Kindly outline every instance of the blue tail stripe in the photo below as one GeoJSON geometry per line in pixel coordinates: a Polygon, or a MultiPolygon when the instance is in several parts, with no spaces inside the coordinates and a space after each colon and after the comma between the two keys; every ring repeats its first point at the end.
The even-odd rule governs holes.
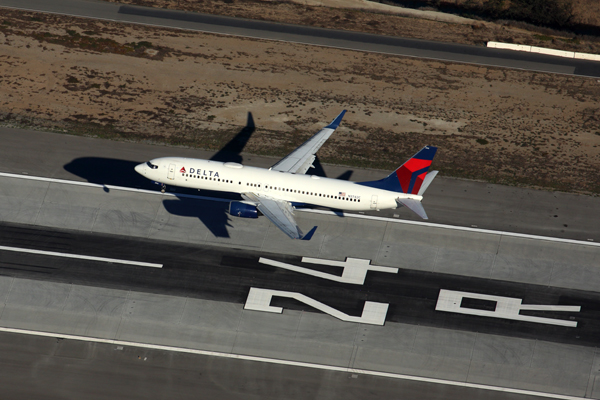
{"type": "Polygon", "coordinates": [[[414,172],[412,174],[408,189],[408,193],[412,193],[414,185],[418,176],[422,174],[423,172],[427,172],[429,168],[429,166],[424,168],[423,168],[414,172]]]}
{"type": "Polygon", "coordinates": [[[412,157],[410,158],[414,158],[424,160],[433,160],[437,150],[437,147],[432,146],[429,146],[425,147],[412,157]]]}

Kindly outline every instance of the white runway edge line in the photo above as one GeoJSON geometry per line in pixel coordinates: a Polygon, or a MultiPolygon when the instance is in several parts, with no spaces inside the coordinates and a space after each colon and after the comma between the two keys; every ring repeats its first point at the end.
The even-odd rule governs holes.
{"type": "Polygon", "coordinates": [[[161,264],[149,263],[137,261],[133,261],[109,258],[92,256],[64,253],[32,249],[11,247],[4,246],[0,246],[0,251],[8,251],[43,255],[67,258],[81,259],[94,261],[98,261],[110,263],[115,263],[147,267],[156,268],[161,268],[164,266],[161,264]]]}
{"type": "MultiPolygon", "coordinates": [[[[600,242],[591,242],[580,240],[557,238],[536,235],[516,233],[512,232],[490,230],[478,228],[465,227],[416,221],[392,219],[392,218],[372,216],[359,214],[349,214],[343,213],[343,216],[352,218],[376,220],[382,221],[424,226],[446,229],[466,231],[473,232],[499,235],[516,237],[558,242],[574,244],[586,246],[600,246],[600,242]]],[[[308,209],[298,209],[298,211],[308,212],[329,215],[339,215],[339,213],[335,213],[331,211],[308,209]]]]}
{"type": "MultiPolygon", "coordinates": [[[[503,231],[499,231],[475,228],[432,223],[397,219],[385,217],[370,216],[361,214],[341,213],[341,216],[351,218],[366,219],[385,222],[397,223],[438,228],[490,234],[550,241],[596,247],[600,246],[600,242],[591,242],[579,240],[548,237],[544,236],[525,234],[503,231]]],[[[157,191],[91,183],[25,175],[0,172],[0,177],[4,177],[31,180],[42,181],[53,183],[74,185],[97,188],[106,188],[116,190],[135,192],[139,193],[175,197],[182,197],[203,200],[226,202],[230,202],[230,199],[217,198],[184,194],[164,193],[157,191]]],[[[340,213],[325,210],[305,209],[297,209],[297,211],[335,216],[340,216],[340,213]]]]}
{"type": "Polygon", "coordinates": [[[507,393],[541,397],[545,398],[567,400],[589,400],[587,398],[503,387],[455,381],[376,371],[335,366],[262,357],[187,348],[117,340],[47,332],[12,328],[0,327],[0,332],[12,333],[73,340],[77,340],[98,343],[134,347],[199,355],[265,363],[316,369],[322,370],[365,375],[412,381],[438,384],[507,393]]]}

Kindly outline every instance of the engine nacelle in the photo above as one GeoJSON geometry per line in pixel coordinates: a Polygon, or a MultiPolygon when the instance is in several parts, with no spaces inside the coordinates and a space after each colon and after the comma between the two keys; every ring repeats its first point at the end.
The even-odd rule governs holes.
{"type": "Polygon", "coordinates": [[[245,218],[258,218],[258,211],[256,207],[242,202],[236,201],[231,201],[229,207],[229,213],[234,216],[245,218]]]}

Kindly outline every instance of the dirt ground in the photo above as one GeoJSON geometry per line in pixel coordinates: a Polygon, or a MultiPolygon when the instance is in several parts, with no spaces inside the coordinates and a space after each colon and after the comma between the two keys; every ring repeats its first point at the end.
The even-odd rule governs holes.
{"type": "Polygon", "coordinates": [[[445,175],[586,193],[600,193],[600,112],[598,108],[600,82],[592,79],[447,63],[300,45],[105,22],[52,15],[0,10],[0,119],[4,125],[30,126],[104,137],[219,149],[245,125],[247,112],[253,112],[257,129],[245,149],[250,153],[283,156],[345,109],[349,110],[340,128],[319,153],[322,162],[391,169],[426,144],[440,147],[434,165],[445,175]]]}

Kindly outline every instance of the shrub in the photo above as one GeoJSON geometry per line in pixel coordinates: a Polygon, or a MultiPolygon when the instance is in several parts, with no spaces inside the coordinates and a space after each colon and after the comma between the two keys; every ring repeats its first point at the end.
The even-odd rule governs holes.
{"type": "Polygon", "coordinates": [[[574,14],[573,0],[511,0],[510,6],[505,12],[506,16],[510,18],[522,20],[536,24],[554,27],[562,27],[566,26],[572,21],[574,14]]]}

